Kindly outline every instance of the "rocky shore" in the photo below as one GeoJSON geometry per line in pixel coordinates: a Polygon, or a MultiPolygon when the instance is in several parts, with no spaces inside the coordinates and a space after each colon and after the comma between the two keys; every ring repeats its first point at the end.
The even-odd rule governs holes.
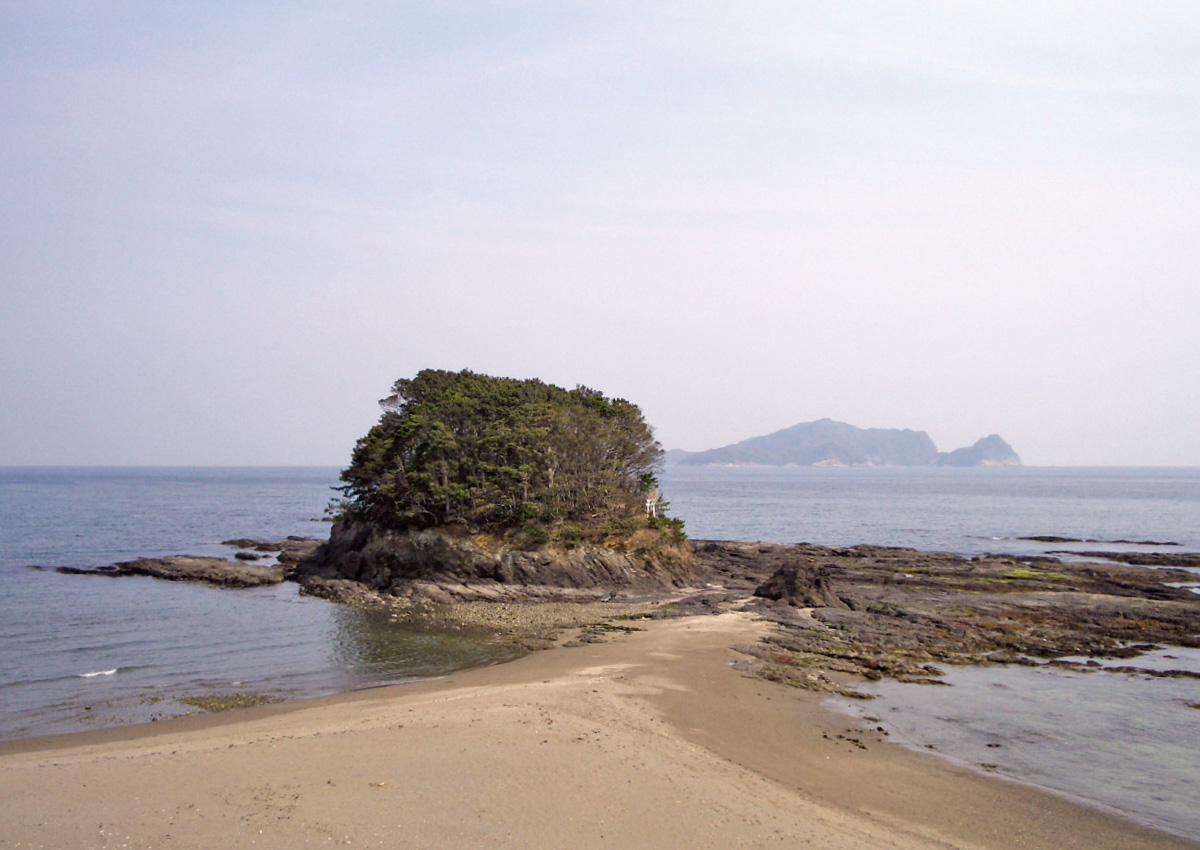
{"type": "MultiPolygon", "coordinates": [[[[1001,555],[967,559],[952,555],[872,546],[842,548],[700,541],[695,543],[696,567],[711,587],[678,603],[694,610],[750,609],[779,625],[762,642],[740,648],[748,656],[743,668],[761,677],[809,689],[853,694],[853,680],[888,677],[935,684],[945,665],[1009,663],[1036,664],[1067,657],[1132,658],[1159,645],[1200,646],[1200,596],[1170,584],[1196,580],[1195,574],[1182,569],[1156,569],[1108,563],[1061,562],[1051,558],[1019,559],[1001,555]]],[[[1170,556],[1190,564],[1191,555],[1170,556]]]]}
{"type": "MultiPolygon", "coordinates": [[[[407,616],[486,626],[535,648],[553,640],[562,629],[583,628],[587,640],[604,640],[602,624],[652,618],[748,611],[774,624],[762,641],[741,646],[739,668],[761,678],[807,689],[856,696],[854,682],[888,677],[936,685],[946,665],[1066,663],[1064,657],[1132,658],[1159,645],[1200,646],[1200,596],[1176,585],[1197,579],[1185,569],[1151,568],[1111,562],[1086,563],[999,555],[969,559],[949,554],[871,546],[849,548],[718,541],[692,541],[689,582],[676,573],[670,581],[595,581],[596,573],[577,575],[578,554],[554,585],[514,581],[481,568],[494,554],[468,568],[459,563],[444,571],[429,568],[415,576],[381,569],[379,557],[365,561],[351,558],[340,574],[330,566],[330,547],[324,547],[289,573],[307,590],[350,605],[387,605],[407,616]]],[[[1156,561],[1192,566],[1196,554],[1159,555],[1156,561]]]]}
{"type": "Polygon", "coordinates": [[[299,537],[273,543],[244,539],[225,541],[239,550],[233,559],[177,557],[137,560],[94,569],[60,568],[60,572],[109,576],[143,575],[237,588],[296,581],[302,592],[359,607],[385,606],[404,618],[488,628],[532,650],[550,645],[565,629],[582,629],[583,640],[604,640],[616,621],[749,611],[775,625],[762,641],[739,647],[744,672],[810,690],[855,695],[854,682],[885,677],[937,684],[945,665],[1070,663],[1061,658],[1130,658],[1163,645],[1200,647],[1200,596],[1181,586],[1195,584],[1198,553],[1136,554],[1093,551],[1094,562],[992,555],[974,558],[879,546],[836,547],[698,540],[672,547],[655,540],[629,540],[622,548],[513,549],[484,538],[429,532],[378,535],[357,526],[336,527],[328,543],[299,537]]]}

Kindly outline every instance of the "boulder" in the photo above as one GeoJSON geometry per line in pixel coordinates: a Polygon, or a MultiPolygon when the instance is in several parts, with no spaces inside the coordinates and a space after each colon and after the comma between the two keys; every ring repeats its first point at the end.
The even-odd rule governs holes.
{"type": "Polygon", "coordinates": [[[799,559],[777,569],[769,578],[754,590],[754,596],[774,601],[784,602],[791,606],[801,608],[815,608],[819,607],[846,608],[846,604],[833,592],[825,569],[809,559],[799,559]]]}

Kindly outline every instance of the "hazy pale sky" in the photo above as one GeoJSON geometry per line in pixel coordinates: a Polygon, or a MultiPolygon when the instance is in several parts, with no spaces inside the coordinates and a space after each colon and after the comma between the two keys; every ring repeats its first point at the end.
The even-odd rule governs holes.
{"type": "Polygon", "coordinates": [[[870,427],[925,429],[943,451],[1000,432],[1031,465],[1200,465],[1200,5],[1193,2],[687,2],[193,3],[0,0],[0,464],[344,464],[394,380],[430,366],[590,386],[640,404],[666,448],[707,449],[824,416],[870,427]]]}

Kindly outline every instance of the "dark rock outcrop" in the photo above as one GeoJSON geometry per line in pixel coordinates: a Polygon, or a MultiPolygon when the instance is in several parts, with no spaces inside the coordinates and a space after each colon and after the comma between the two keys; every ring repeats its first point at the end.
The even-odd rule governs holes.
{"type": "MultiPolygon", "coordinates": [[[[249,538],[241,538],[223,541],[225,545],[268,555],[274,553],[278,563],[294,565],[313,553],[322,542],[318,539],[292,535],[281,541],[261,541],[249,538]]],[[[234,557],[243,560],[252,560],[249,552],[238,552],[234,557]]]]}
{"type": "Polygon", "coordinates": [[[142,558],[127,562],[118,563],[108,567],[90,568],[60,567],[56,571],[61,573],[83,575],[96,575],[114,577],[145,576],[174,581],[195,582],[230,588],[244,588],[278,584],[284,580],[284,567],[280,565],[267,566],[253,565],[219,558],[197,557],[184,555],[161,558],[142,558]]]}
{"type": "Polygon", "coordinates": [[[774,601],[784,602],[793,607],[823,607],[846,608],[846,604],[834,593],[828,579],[828,571],[806,558],[779,568],[764,582],[754,590],[753,596],[774,601]]]}
{"type": "Polygon", "coordinates": [[[685,543],[667,544],[657,532],[640,532],[612,549],[583,544],[572,548],[518,549],[491,537],[458,535],[442,530],[390,531],[361,523],[337,523],[331,531],[330,541],[290,570],[289,577],[304,584],[318,580],[349,580],[384,594],[443,602],[471,599],[514,601],[533,599],[598,599],[620,594],[652,593],[693,583],[691,548],[685,543]]]}
{"type": "Polygon", "coordinates": [[[117,577],[144,576],[168,580],[200,583],[229,588],[246,588],[277,584],[284,581],[287,568],[312,554],[321,543],[318,539],[290,536],[286,540],[266,543],[250,539],[226,540],[224,545],[236,546],[244,550],[236,553],[233,560],[220,558],[180,555],[161,558],[143,558],[102,567],[58,567],[56,573],[117,577]],[[275,554],[276,563],[253,563],[265,559],[258,552],[275,554]]]}

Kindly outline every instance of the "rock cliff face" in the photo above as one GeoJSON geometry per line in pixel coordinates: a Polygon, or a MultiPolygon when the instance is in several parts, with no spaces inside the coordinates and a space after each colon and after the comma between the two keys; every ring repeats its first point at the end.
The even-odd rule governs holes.
{"type": "Polygon", "coordinates": [[[438,530],[394,532],[361,523],[338,523],[331,530],[330,541],[293,569],[289,576],[323,595],[335,595],[321,590],[321,582],[347,580],[384,594],[443,602],[476,599],[523,601],[534,599],[596,599],[682,587],[695,582],[690,548],[686,542],[668,543],[654,531],[636,534],[614,549],[582,544],[571,549],[547,548],[528,550],[513,548],[491,538],[462,536],[438,530]]]}

